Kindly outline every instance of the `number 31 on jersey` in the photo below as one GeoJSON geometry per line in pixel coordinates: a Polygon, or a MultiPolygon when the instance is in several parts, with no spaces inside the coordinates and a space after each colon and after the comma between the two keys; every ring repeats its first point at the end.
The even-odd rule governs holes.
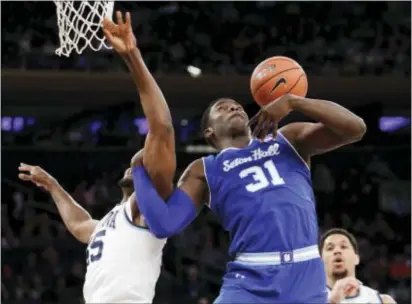
{"type": "Polygon", "coordinates": [[[281,178],[275,165],[273,160],[268,160],[261,166],[253,166],[242,170],[238,175],[243,179],[249,177],[253,178],[254,182],[250,183],[245,187],[247,191],[251,192],[255,192],[263,189],[267,187],[271,184],[275,186],[281,185],[285,183],[282,177],[281,178]]]}

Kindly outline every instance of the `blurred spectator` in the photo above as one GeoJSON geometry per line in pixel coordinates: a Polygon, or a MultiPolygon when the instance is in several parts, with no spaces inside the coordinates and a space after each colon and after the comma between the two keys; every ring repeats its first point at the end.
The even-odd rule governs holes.
{"type": "MultiPolygon", "coordinates": [[[[259,1],[255,2],[117,2],[115,9],[131,11],[138,43],[151,70],[162,73],[183,73],[188,64],[197,66],[206,72],[227,74],[250,73],[256,63],[270,56],[283,55],[296,59],[309,74],[370,75],[397,74],[410,76],[410,2],[360,2],[300,3],[259,1]]],[[[373,150],[339,151],[329,158],[321,156],[313,159],[312,169],[320,231],[340,226],[354,232],[358,239],[361,261],[356,274],[364,284],[390,295],[399,303],[410,303],[411,254],[410,249],[410,187],[402,191],[399,182],[411,180],[405,161],[410,157],[410,147],[399,154],[390,149],[383,151],[373,150]]],[[[24,184],[2,184],[1,236],[2,254],[2,301],[9,303],[24,301],[35,303],[83,303],[82,292],[85,270],[85,246],[76,241],[65,228],[49,196],[24,184]]],[[[132,107],[93,114],[102,124],[91,131],[89,116],[73,123],[64,123],[38,130],[25,139],[25,144],[43,148],[47,152],[20,154],[40,163],[47,162],[52,172],[56,171],[70,194],[95,217],[100,218],[119,201],[120,195],[117,180],[123,173],[129,155],[98,150],[115,142],[117,146],[140,147],[145,137],[137,136],[132,107]],[[47,148],[75,146],[76,152],[67,151],[51,155],[47,148]],[[84,147],[92,149],[91,154],[76,150],[84,147]]],[[[162,271],[157,286],[155,304],[211,304],[218,293],[228,257],[229,235],[221,229],[212,213],[203,209],[196,220],[179,235],[169,240],[164,252],[162,271]]],[[[60,58],[53,54],[58,42],[55,7],[49,2],[4,2],[3,7],[4,14],[2,68],[25,69],[119,71],[124,68],[111,51],[86,51],[80,56],[60,58]]],[[[185,164],[192,162],[193,155],[178,153],[178,177],[185,164]]],[[[7,133],[2,143],[18,144],[20,139],[7,133]]],[[[12,164],[17,156],[12,153],[4,158],[12,164]]],[[[7,179],[16,173],[14,168],[4,173],[7,179]]]]}
{"type": "MultiPolygon", "coordinates": [[[[311,74],[327,73],[348,75],[393,73],[398,74],[410,74],[410,2],[381,2],[377,3],[357,2],[321,3],[323,4],[278,2],[273,4],[257,2],[198,3],[194,5],[184,2],[161,3],[129,2],[116,2],[116,9],[131,11],[133,22],[140,47],[151,70],[183,72],[186,66],[190,64],[201,67],[205,72],[236,73],[251,72],[255,64],[267,57],[275,55],[284,55],[294,58],[311,74]]],[[[97,52],[87,50],[80,56],[72,57],[68,60],[55,57],[54,50],[58,44],[57,25],[55,9],[50,3],[11,3],[5,3],[4,9],[8,12],[2,32],[3,41],[2,66],[11,68],[42,69],[48,68],[114,70],[121,68],[118,61],[112,59],[113,55],[104,50],[97,52]]]]}

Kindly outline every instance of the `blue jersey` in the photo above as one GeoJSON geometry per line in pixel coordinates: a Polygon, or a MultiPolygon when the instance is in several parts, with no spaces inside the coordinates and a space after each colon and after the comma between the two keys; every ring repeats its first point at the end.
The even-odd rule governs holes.
{"type": "Polygon", "coordinates": [[[262,142],[256,139],[252,140],[248,146],[242,149],[232,148],[225,149],[218,154],[203,158],[210,194],[210,207],[218,216],[223,226],[230,234],[231,241],[229,254],[233,256],[239,253],[274,252],[291,250],[317,244],[318,238],[318,228],[314,196],[311,180],[310,169],[300,156],[283,135],[279,134],[275,139],[269,138],[262,142]]]}

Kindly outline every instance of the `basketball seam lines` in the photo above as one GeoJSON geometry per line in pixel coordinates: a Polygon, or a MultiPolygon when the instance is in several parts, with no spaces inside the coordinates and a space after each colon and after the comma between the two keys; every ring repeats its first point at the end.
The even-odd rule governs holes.
{"type": "MultiPolygon", "coordinates": [[[[297,70],[297,69],[301,70],[301,68],[299,68],[293,67],[295,68],[290,68],[282,71],[274,75],[273,75],[267,80],[262,84],[254,91],[252,95],[255,95],[261,87],[262,87],[274,77],[282,73],[293,70],[297,70]]],[[[305,74],[303,74],[299,77],[301,77],[305,74]]]]}
{"type": "Polygon", "coordinates": [[[299,83],[300,79],[305,75],[303,73],[298,79],[294,85],[294,86],[289,89],[287,92],[288,93],[294,89],[294,87],[297,87],[295,86],[299,83]]]}

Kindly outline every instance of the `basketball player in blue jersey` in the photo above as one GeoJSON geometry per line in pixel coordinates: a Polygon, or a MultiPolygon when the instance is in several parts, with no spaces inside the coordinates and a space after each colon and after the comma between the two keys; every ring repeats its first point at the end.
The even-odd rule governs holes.
{"type": "Polygon", "coordinates": [[[327,294],[325,270],[318,249],[318,226],[310,172],[310,157],[360,140],[366,131],[366,126],[362,119],[346,109],[330,101],[305,98],[291,95],[284,95],[263,108],[257,116],[256,139],[252,134],[245,111],[238,102],[225,98],[219,99],[211,104],[203,116],[204,135],[208,142],[220,151],[217,155],[213,155],[194,161],[183,174],[173,194],[165,201],[158,195],[143,167],[133,167],[133,179],[139,209],[145,217],[149,229],[164,237],[178,233],[196,217],[197,211],[205,202],[218,216],[225,230],[229,231],[231,240],[229,252],[234,260],[228,263],[220,294],[214,303],[327,303],[327,294]],[[318,122],[315,123],[291,123],[277,130],[278,121],[292,111],[299,111],[318,122]],[[274,136],[265,136],[272,127],[274,136]]]}

